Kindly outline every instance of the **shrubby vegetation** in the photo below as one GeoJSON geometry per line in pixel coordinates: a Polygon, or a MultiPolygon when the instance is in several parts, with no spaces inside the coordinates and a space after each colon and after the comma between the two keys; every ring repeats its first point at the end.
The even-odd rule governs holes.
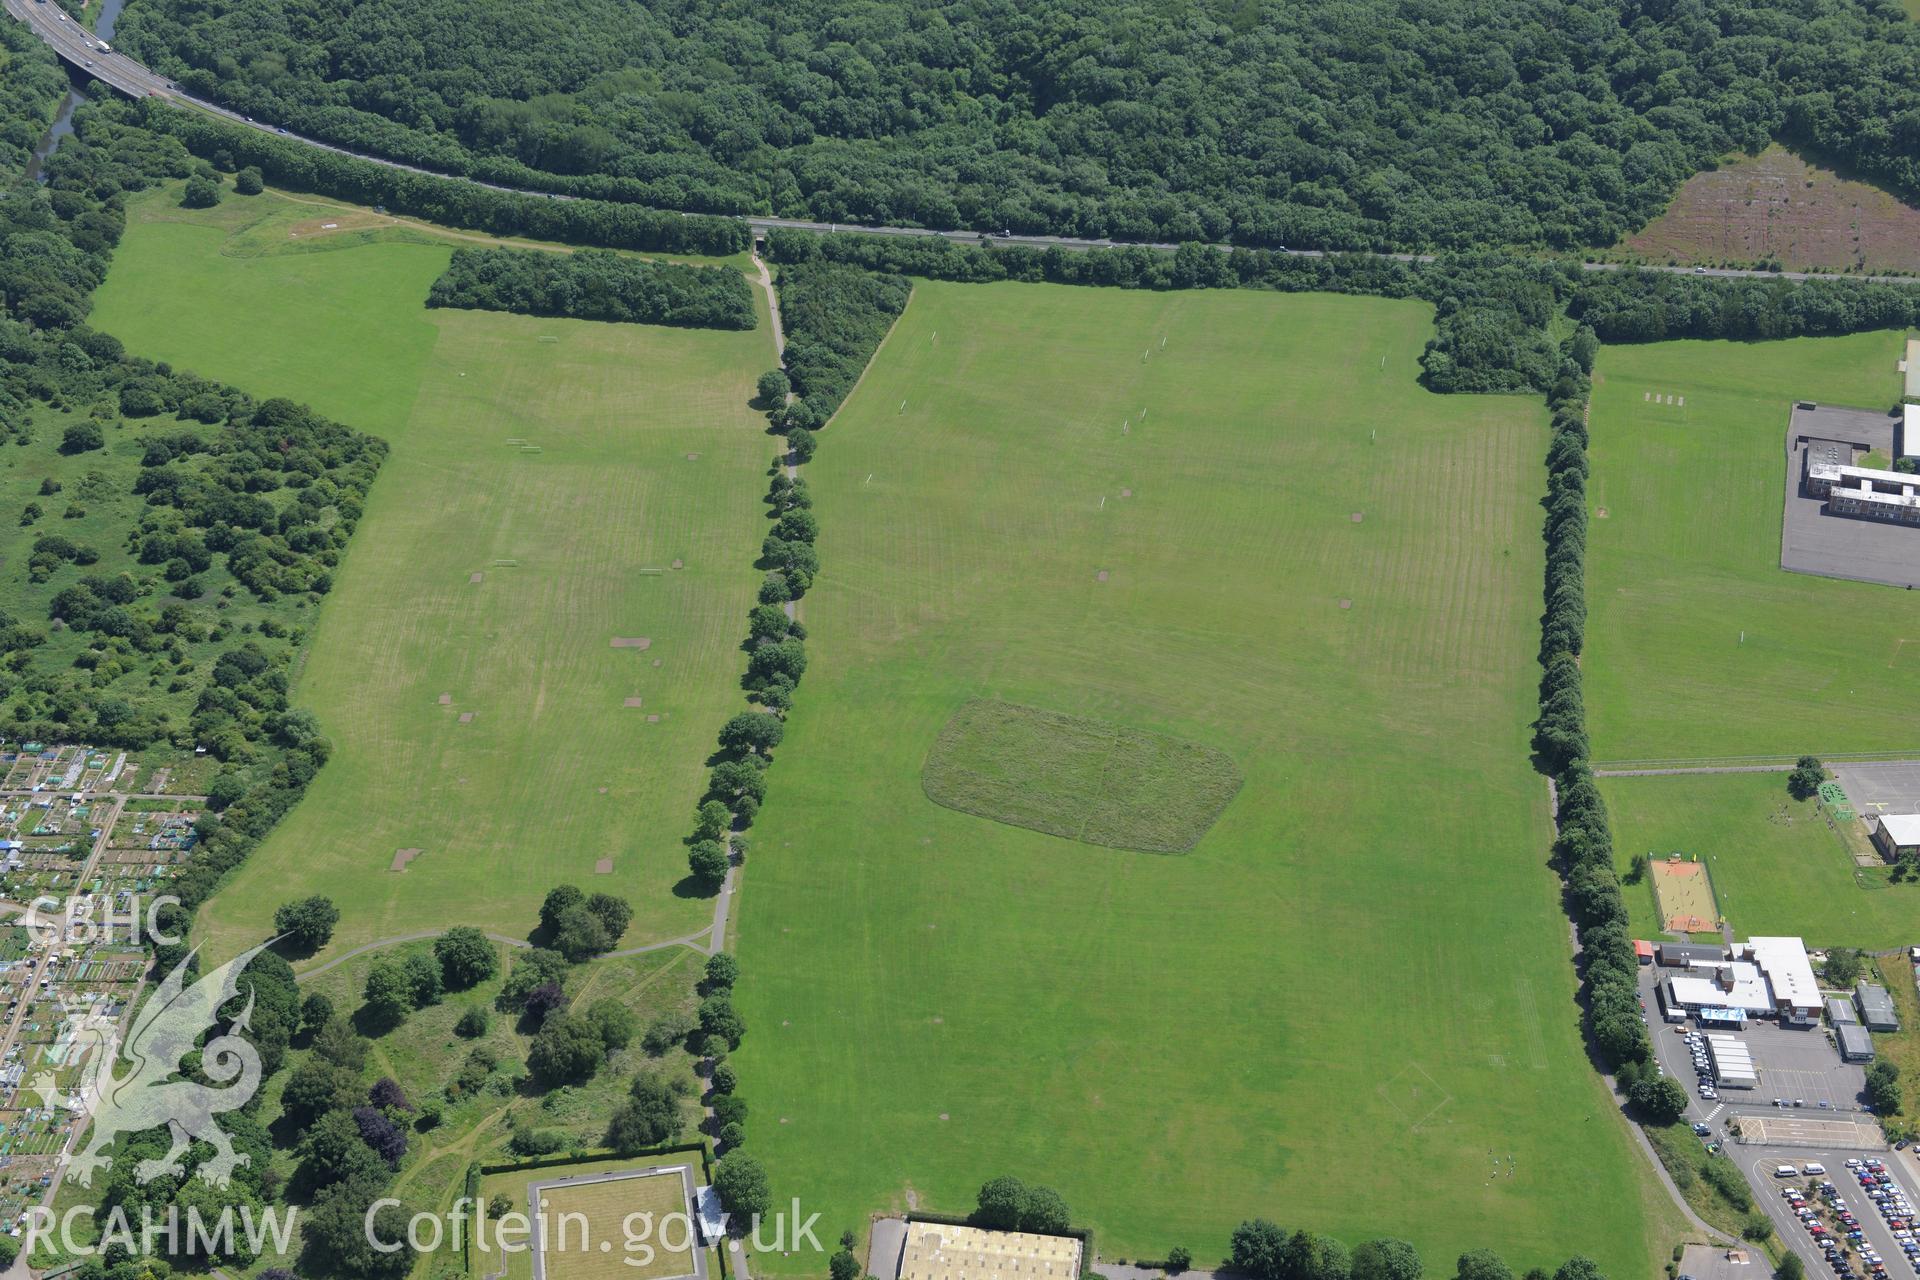
{"type": "Polygon", "coordinates": [[[977,1196],[975,1210],[971,1217],[972,1224],[992,1230],[1022,1231],[1040,1234],[1060,1234],[1071,1228],[1071,1215],[1064,1200],[1057,1191],[1045,1186],[1028,1186],[1015,1176],[1003,1175],[984,1183],[977,1196]]]}
{"type": "Polygon", "coordinates": [[[1570,300],[1570,313],[1608,342],[1652,342],[1678,338],[1770,339],[1841,334],[1920,325],[1920,287],[1825,278],[1796,282],[1782,279],[1702,276],[1683,273],[1623,270],[1592,272],[1570,300]]]}
{"type": "Polygon", "coordinates": [[[818,429],[834,415],[909,299],[912,285],[903,276],[875,273],[827,263],[800,263],[781,267],[778,283],[781,312],[786,331],[785,371],[797,396],[786,408],[783,420],[789,431],[818,429]]]}
{"type": "Polygon", "coordinates": [[[151,99],[130,104],[114,102],[103,109],[181,143],[194,155],[208,158],[223,154],[239,165],[258,169],[267,181],[290,190],[313,192],[459,228],[581,245],[672,253],[721,256],[745,250],[750,242],[746,225],[733,218],[692,216],[598,199],[555,200],[387,166],[231,124],[198,112],[171,109],[151,99]]]}
{"type": "MultiPolygon", "coordinates": [[[[297,799],[331,750],[317,722],[288,703],[289,664],[305,630],[278,620],[326,594],[387,447],[285,400],[255,401],[240,391],[126,354],[117,340],[86,328],[85,315],[124,227],[123,195],[201,169],[180,143],[127,125],[124,108],[89,106],[75,114],[76,133],[47,161],[45,188],[15,186],[0,195],[0,435],[25,443],[41,417],[67,421],[61,445],[71,459],[93,455],[123,420],[170,415],[180,425],[168,431],[145,426],[137,476],[122,482],[105,462],[77,485],[73,498],[109,506],[138,498],[142,514],[113,533],[132,566],[115,574],[88,569],[102,547],[48,532],[36,539],[30,573],[47,587],[43,616],[1,615],[0,723],[8,737],[95,742],[128,748],[201,746],[229,767],[213,782],[195,857],[172,885],[189,914],[297,799]],[[247,598],[267,615],[259,624],[230,624],[219,611],[247,598]],[[71,642],[49,644],[53,631],[86,637],[80,660],[61,663],[52,654],[72,655],[71,642]]],[[[180,946],[158,949],[164,964],[186,954],[180,946]]],[[[40,489],[49,498],[62,487],[49,479],[40,489]]]]}
{"type": "MultiPolygon", "coordinates": [[[[1390,1238],[1370,1240],[1351,1250],[1338,1240],[1302,1228],[1289,1233],[1269,1220],[1255,1219],[1242,1222],[1231,1235],[1230,1269],[1249,1280],[1420,1280],[1424,1269],[1417,1253],[1408,1242],[1390,1238]]],[[[1455,1280],[1514,1280],[1513,1272],[1495,1251],[1477,1248],[1460,1255],[1454,1269],[1455,1280]]],[[[1543,1268],[1528,1272],[1525,1280],[1605,1280],[1592,1260],[1576,1254],[1550,1275],[1543,1268]]]]}
{"type": "Polygon", "coordinates": [[[340,914],[334,903],[325,896],[315,895],[308,898],[283,904],[275,911],[273,928],[299,954],[312,954],[329,941],[340,914]]]}
{"type": "Polygon", "coordinates": [[[1920,39],[1895,0],[1833,6],[1806,0],[1712,0],[1686,5],[1613,0],[1483,0],[1410,6],[1385,0],[1227,3],[1183,9],[1174,21],[1115,0],[1060,6],[949,0],[903,10],[832,0],[743,9],[580,0],[563,10],[449,0],[362,3],[344,20],[320,0],[250,0],[214,7],[183,0],[134,6],[120,25],[121,41],[194,91],[330,141],[493,181],[691,209],[1093,236],[1349,248],[1610,244],[1660,211],[1682,179],[1730,153],[1785,138],[1912,196],[1920,188],[1920,39]]]}
{"type": "Polygon", "coordinates": [[[428,297],[428,306],[498,310],[532,315],[677,326],[749,330],[756,324],[751,292],[744,278],[733,269],[655,262],[602,250],[555,253],[525,249],[455,249],[447,271],[434,282],[428,297]]]}
{"type": "Polygon", "coordinates": [[[24,170],[32,151],[52,119],[58,102],[67,89],[67,81],[56,55],[23,23],[8,22],[0,30],[0,174],[10,175],[24,170]]]}

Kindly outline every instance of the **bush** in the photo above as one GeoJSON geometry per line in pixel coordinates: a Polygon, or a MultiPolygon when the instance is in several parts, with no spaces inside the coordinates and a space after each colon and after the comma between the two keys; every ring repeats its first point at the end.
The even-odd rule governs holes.
{"type": "MultiPolygon", "coordinates": [[[[98,424],[87,421],[72,424],[65,429],[59,449],[62,454],[71,455],[98,450],[104,447],[104,435],[98,424]]],[[[28,504],[37,515],[39,511],[38,504],[28,504]]]]}
{"type": "Polygon", "coordinates": [[[222,189],[218,179],[204,175],[197,174],[188,180],[185,186],[181,202],[182,207],[197,209],[210,208],[216,206],[222,198],[222,189]]]}
{"type": "Polygon", "coordinates": [[[250,196],[261,194],[264,189],[264,178],[259,166],[246,166],[236,174],[235,189],[238,194],[250,196]]]}
{"type": "Polygon", "coordinates": [[[754,1218],[767,1212],[772,1202],[771,1192],[763,1168],[749,1156],[731,1153],[716,1163],[712,1184],[724,1208],[731,1217],[730,1229],[745,1233],[754,1218]]]}
{"type": "Polygon", "coordinates": [[[642,1037],[641,1045],[643,1050],[651,1056],[661,1056],[677,1045],[683,1044],[699,1025],[694,1015],[679,1011],[670,1011],[660,1015],[651,1023],[642,1037]]]}
{"type": "Polygon", "coordinates": [[[490,1028],[490,1017],[486,1010],[478,1006],[469,1006],[462,1014],[454,1028],[456,1035],[469,1039],[477,1039],[487,1034],[490,1028]]]}
{"type": "Polygon", "coordinates": [[[1826,771],[1817,757],[1803,754],[1798,760],[1795,767],[1788,775],[1788,791],[1796,799],[1804,801],[1816,795],[1819,787],[1826,779],[1826,771]]]}
{"type": "Polygon", "coordinates": [[[697,840],[689,847],[688,862],[690,875],[711,891],[717,890],[726,878],[730,863],[726,850],[717,840],[697,840]]]}
{"type": "Polygon", "coordinates": [[[432,951],[440,967],[444,987],[449,990],[466,990],[494,976],[498,968],[498,957],[493,945],[481,930],[470,926],[455,926],[435,940],[432,951]]]}
{"type": "Polygon", "coordinates": [[[327,944],[341,914],[329,898],[318,894],[304,899],[283,904],[274,913],[274,927],[299,953],[310,954],[327,944]]]}
{"type": "Polygon", "coordinates": [[[1903,1108],[1903,1095],[1900,1083],[1900,1067],[1889,1059],[1881,1058],[1869,1065],[1866,1074],[1866,1099],[1876,1114],[1885,1117],[1899,1114],[1903,1108]]]}

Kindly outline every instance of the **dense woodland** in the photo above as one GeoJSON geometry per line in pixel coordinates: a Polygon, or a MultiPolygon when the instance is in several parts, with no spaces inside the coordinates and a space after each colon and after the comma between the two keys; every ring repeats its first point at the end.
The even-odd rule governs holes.
{"type": "Polygon", "coordinates": [[[654,262],[601,250],[583,250],[569,254],[528,250],[455,249],[448,269],[430,288],[428,306],[497,310],[534,315],[675,326],[751,330],[757,322],[750,288],[739,272],[731,269],[654,262]]]}
{"type": "Polygon", "coordinates": [[[783,5],[602,0],[352,0],[135,0],[119,24],[121,42],[195,92],[321,138],[450,172],[685,209],[1109,237],[1353,248],[1608,245],[1657,214],[1682,179],[1729,153],[1779,137],[1842,160],[1907,195],[1920,194],[1920,33],[1895,0],[1282,0],[1082,0],[1074,5],[951,0],[904,6],[865,0],[801,0],[783,5]]]}

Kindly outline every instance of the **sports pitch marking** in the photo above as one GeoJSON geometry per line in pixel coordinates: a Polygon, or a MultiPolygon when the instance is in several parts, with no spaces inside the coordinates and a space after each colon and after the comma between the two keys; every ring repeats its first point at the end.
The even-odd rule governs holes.
{"type": "Polygon", "coordinates": [[[1878,1124],[1870,1120],[1846,1117],[1823,1118],[1786,1114],[1776,1116],[1743,1114],[1739,1118],[1740,1131],[1739,1142],[1746,1145],[1826,1147],[1869,1150],[1883,1150],[1887,1145],[1878,1124]]]}
{"type": "Polygon", "coordinates": [[[1710,932],[1718,927],[1719,916],[1716,902],[1705,864],[1686,860],[1670,859],[1649,862],[1649,871],[1653,879],[1655,894],[1666,929],[1676,933],[1710,932]]]}
{"type": "Polygon", "coordinates": [[[555,1254],[554,1280],[598,1280],[602,1277],[632,1276],[642,1280],[707,1280],[707,1261],[698,1234],[694,1207],[695,1193],[692,1166],[662,1166],[529,1183],[527,1189],[528,1214],[538,1226],[531,1246],[532,1280],[549,1280],[547,1254],[555,1254]],[[630,1218],[647,1213],[656,1249],[654,1264],[634,1264],[627,1241],[630,1218]],[[619,1183],[655,1180],[672,1181],[676,1195],[661,1214],[640,1188],[588,1191],[619,1183]],[[676,1214],[685,1216],[688,1244],[685,1249],[671,1250],[658,1241],[661,1221],[676,1214]],[[568,1227],[576,1217],[581,1248],[568,1254],[568,1227]],[[587,1201],[587,1207],[568,1208],[562,1197],[567,1192],[588,1192],[564,1198],[587,1201]],[[611,1214],[593,1214],[594,1208],[614,1210],[611,1214]],[[683,1258],[687,1270],[674,1269],[683,1258]],[[615,1246],[617,1222],[620,1247],[615,1246]]]}

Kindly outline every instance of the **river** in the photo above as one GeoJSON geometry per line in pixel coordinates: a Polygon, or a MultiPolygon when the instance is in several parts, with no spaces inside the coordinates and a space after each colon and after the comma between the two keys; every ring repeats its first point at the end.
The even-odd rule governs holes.
{"type": "MultiPolygon", "coordinates": [[[[51,126],[33,150],[26,172],[29,179],[37,181],[41,179],[44,162],[73,131],[72,118],[76,109],[88,99],[77,87],[67,93],[51,126]]],[[[94,26],[95,32],[102,41],[112,41],[117,20],[126,0],[100,0],[99,14],[94,26]]]]}

